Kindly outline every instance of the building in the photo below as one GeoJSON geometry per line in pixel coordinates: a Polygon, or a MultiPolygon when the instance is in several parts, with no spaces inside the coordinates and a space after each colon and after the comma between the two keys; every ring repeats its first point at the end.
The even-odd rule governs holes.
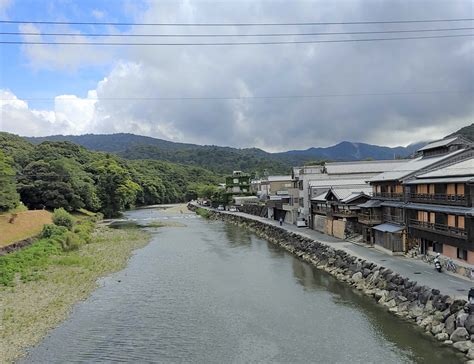
{"type": "Polygon", "coordinates": [[[242,172],[243,171],[234,171],[231,175],[226,177],[225,187],[226,193],[230,196],[229,201],[235,196],[242,196],[251,195],[250,186],[250,175],[242,172]]]}
{"type": "Polygon", "coordinates": [[[299,191],[295,184],[295,181],[291,175],[279,175],[275,176],[268,176],[265,181],[262,181],[262,189],[268,198],[266,204],[268,211],[267,217],[275,220],[284,219],[282,220],[288,223],[295,223],[297,216],[297,208],[298,206],[297,202],[299,198],[299,191]]]}
{"type": "Polygon", "coordinates": [[[451,137],[431,143],[420,149],[414,159],[405,162],[400,166],[390,171],[377,175],[369,180],[373,190],[373,202],[361,205],[363,216],[358,220],[363,226],[363,234],[367,242],[379,248],[395,254],[400,254],[412,248],[414,240],[407,238],[407,209],[408,197],[412,190],[408,183],[419,175],[440,169],[454,163],[469,159],[472,155],[472,143],[464,138],[460,137],[451,137]]]}
{"type": "Polygon", "coordinates": [[[408,231],[408,238],[411,244],[419,247],[421,254],[439,253],[449,258],[470,264],[474,264],[474,155],[469,159],[453,163],[429,172],[417,175],[415,179],[404,182],[407,193],[407,203],[405,207],[406,211],[408,231]]]}

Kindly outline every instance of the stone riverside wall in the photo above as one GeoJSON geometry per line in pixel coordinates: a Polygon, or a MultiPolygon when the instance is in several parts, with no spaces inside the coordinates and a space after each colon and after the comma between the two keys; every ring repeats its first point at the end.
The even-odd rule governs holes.
{"type": "Polygon", "coordinates": [[[10,244],[6,246],[0,247],[0,256],[2,256],[8,254],[26,247],[27,246],[31,245],[35,242],[36,238],[34,236],[33,238],[29,238],[21,241],[10,244]]]}
{"type": "MultiPolygon", "coordinates": [[[[421,327],[428,334],[434,336],[437,340],[466,354],[467,363],[474,364],[474,309],[472,314],[468,313],[470,307],[465,300],[455,300],[450,296],[441,294],[439,290],[419,285],[415,282],[403,277],[389,269],[353,256],[342,250],[334,249],[324,244],[288,231],[284,229],[240,216],[210,211],[209,218],[222,220],[251,230],[261,237],[281,247],[318,268],[327,272],[341,281],[349,284],[367,295],[372,297],[380,304],[386,306],[390,312],[421,327]]],[[[196,206],[190,205],[190,209],[194,210],[196,206]]]]}

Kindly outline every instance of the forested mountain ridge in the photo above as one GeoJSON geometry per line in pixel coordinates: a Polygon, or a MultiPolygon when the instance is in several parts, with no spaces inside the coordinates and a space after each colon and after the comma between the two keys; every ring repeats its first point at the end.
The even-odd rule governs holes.
{"type": "Polygon", "coordinates": [[[286,174],[292,166],[305,164],[312,161],[321,160],[329,160],[340,161],[349,160],[406,158],[418,148],[425,144],[424,143],[403,147],[392,148],[361,143],[342,142],[334,146],[323,148],[310,148],[306,150],[295,150],[278,153],[270,153],[257,148],[238,148],[169,142],[165,140],[131,134],[89,134],[77,136],[64,136],[60,135],[37,138],[26,138],[35,144],[47,140],[58,141],[67,140],[94,150],[113,152],[127,159],[152,159],[165,160],[176,163],[199,166],[212,170],[218,173],[229,173],[235,170],[241,170],[249,172],[261,172],[266,171],[273,174],[286,174]]]}
{"type": "MultiPolygon", "coordinates": [[[[0,188],[0,197],[17,190],[21,201],[31,209],[46,208],[51,209],[62,207],[70,211],[85,208],[89,210],[103,212],[106,217],[115,216],[119,212],[134,206],[185,201],[191,197],[196,197],[194,191],[201,185],[214,185],[221,182],[221,177],[210,171],[199,167],[185,166],[163,161],[151,160],[144,161],[136,160],[126,160],[109,153],[91,151],[81,146],[68,142],[46,142],[34,145],[16,135],[0,132],[0,174],[2,181],[0,188]]],[[[15,198],[0,206],[0,210],[4,211],[15,207],[19,202],[18,196],[11,195],[15,198]]]]}
{"type": "Polygon", "coordinates": [[[461,135],[471,140],[472,141],[474,141],[474,123],[471,124],[460,129],[454,133],[449,136],[460,135],[461,135]]]}

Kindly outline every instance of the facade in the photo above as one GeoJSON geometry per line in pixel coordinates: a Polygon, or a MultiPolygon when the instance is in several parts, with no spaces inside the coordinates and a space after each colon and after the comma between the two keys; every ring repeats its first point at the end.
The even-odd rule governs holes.
{"type": "Polygon", "coordinates": [[[265,181],[262,181],[262,189],[268,198],[266,204],[268,211],[268,217],[275,220],[283,219],[285,222],[292,223],[296,223],[297,213],[297,206],[295,210],[295,201],[297,201],[299,197],[299,192],[295,185],[294,179],[289,175],[285,175],[281,176],[268,176],[265,181]]]}
{"type": "Polygon", "coordinates": [[[232,175],[226,177],[225,188],[227,194],[231,196],[230,200],[234,196],[242,196],[251,195],[250,186],[250,175],[242,172],[243,171],[234,171],[232,175]]]}
{"type": "Polygon", "coordinates": [[[470,264],[474,264],[474,157],[470,158],[430,172],[418,175],[415,179],[405,182],[407,193],[407,202],[406,207],[407,213],[408,238],[411,244],[419,247],[421,254],[439,253],[449,258],[470,264]]]}
{"type": "MultiPolygon", "coordinates": [[[[418,187],[410,187],[410,181],[415,181],[418,177],[435,170],[440,170],[452,164],[472,158],[472,143],[461,137],[453,137],[431,143],[419,150],[415,159],[407,161],[398,168],[381,174],[369,180],[373,190],[373,199],[378,202],[371,202],[371,206],[366,204],[360,206],[363,214],[359,220],[363,227],[363,235],[367,243],[372,243],[376,247],[387,250],[393,254],[403,253],[417,245],[419,241],[408,237],[408,221],[419,217],[413,215],[414,204],[413,194],[426,195],[435,195],[437,190],[441,195],[444,187],[420,183],[418,187]]],[[[425,215],[419,216],[424,219],[425,215]]]]}

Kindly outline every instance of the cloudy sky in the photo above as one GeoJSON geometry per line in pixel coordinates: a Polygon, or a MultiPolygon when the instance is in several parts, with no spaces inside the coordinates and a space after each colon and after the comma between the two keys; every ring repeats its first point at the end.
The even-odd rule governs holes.
{"type": "MultiPolygon", "coordinates": [[[[0,45],[0,130],[28,136],[68,134],[130,132],[175,141],[243,147],[255,146],[271,151],[330,145],[345,140],[392,146],[441,137],[474,121],[474,37],[367,42],[228,46],[140,46],[0,45]]],[[[175,23],[287,23],[474,18],[474,2],[470,0],[328,0],[324,1],[234,0],[173,0],[0,0],[0,19],[6,20],[82,22],[175,23]]],[[[1,36],[1,40],[91,42],[95,41],[162,42],[195,42],[274,41],[281,38],[260,37],[190,38],[98,38],[83,35],[93,33],[126,34],[230,34],[336,32],[453,28],[474,28],[474,21],[437,23],[246,27],[112,26],[84,25],[0,24],[4,32],[75,33],[74,37],[44,36],[1,36]]],[[[285,37],[281,40],[381,38],[441,34],[474,34],[472,29],[427,33],[285,37]]]]}

